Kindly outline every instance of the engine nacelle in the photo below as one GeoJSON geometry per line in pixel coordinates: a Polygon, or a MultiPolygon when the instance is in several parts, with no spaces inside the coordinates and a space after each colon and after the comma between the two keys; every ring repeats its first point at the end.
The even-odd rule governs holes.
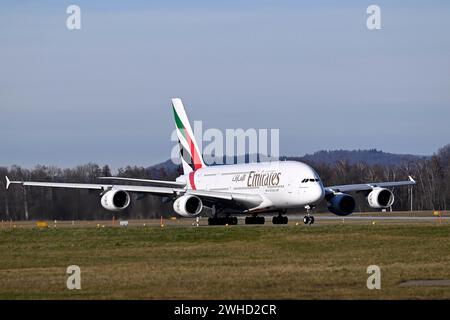
{"type": "Polygon", "coordinates": [[[368,194],[367,199],[368,203],[371,208],[377,209],[381,209],[391,207],[394,202],[394,195],[391,190],[384,188],[376,187],[368,194]]]}
{"type": "Polygon", "coordinates": [[[198,215],[202,211],[203,205],[201,200],[199,197],[191,195],[183,195],[175,200],[173,206],[174,209],[176,213],[182,216],[187,217],[194,217],[198,215]]]}
{"type": "Polygon", "coordinates": [[[333,213],[340,216],[345,216],[350,214],[354,211],[356,204],[354,198],[350,195],[342,193],[335,193],[332,197],[328,199],[328,210],[333,213]]]}
{"type": "Polygon", "coordinates": [[[113,190],[115,189],[107,191],[102,197],[101,200],[101,205],[106,209],[112,211],[118,211],[127,208],[130,203],[130,197],[128,193],[122,190],[113,190]]]}

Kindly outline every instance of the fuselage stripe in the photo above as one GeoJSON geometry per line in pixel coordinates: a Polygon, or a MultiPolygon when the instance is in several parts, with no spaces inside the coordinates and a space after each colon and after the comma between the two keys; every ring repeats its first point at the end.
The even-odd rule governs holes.
{"type": "Polygon", "coordinates": [[[194,178],[195,172],[195,171],[191,172],[189,174],[189,181],[192,189],[195,190],[196,190],[195,181],[195,176],[194,178]]]}

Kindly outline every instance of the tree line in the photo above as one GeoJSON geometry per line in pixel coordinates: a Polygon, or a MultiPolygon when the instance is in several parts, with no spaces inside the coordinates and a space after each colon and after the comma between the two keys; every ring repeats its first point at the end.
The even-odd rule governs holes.
{"type": "MultiPolygon", "coordinates": [[[[325,186],[356,183],[405,180],[410,174],[418,183],[412,189],[408,187],[401,187],[394,189],[395,200],[392,211],[406,211],[411,209],[411,195],[413,210],[447,210],[450,203],[450,144],[438,150],[431,158],[413,160],[393,165],[369,164],[362,162],[353,163],[343,160],[332,163],[323,163],[309,162],[319,174],[325,186]]],[[[0,186],[0,219],[7,220],[43,219],[60,220],[101,219],[111,219],[112,213],[100,206],[99,190],[83,190],[71,189],[23,187],[19,185],[12,185],[7,192],[4,181],[0,186]]],[[[64,169],[53,166],[45,166],[39,165],[32,169],[26,169],[16,165],[9,167],[0,167],[0,177],[8,176],[11,180],[59,182],[99,183],[99,177],[112,175],[108,165],[103,166],[93,163],[78,166],[64,169]]],[[[166,217],[174,214],[171,202],[164,198],[142,194],[131,194],[132,201],[129,207],[119,214],[123,217],[132,219],[139,218],[158,218],[162,215],[166,217]]],[[[181,173],[181,167],[171,171],[164,168],[128,166],[118,169],[117,176],[135,178],[173,180],[181,173]]],[[[357,206],[356,211],[370,211],[363,194],[356,194],[357,206]]],[[[318,212],[326,212],[326,203],[318,207],[318,212]]]]}

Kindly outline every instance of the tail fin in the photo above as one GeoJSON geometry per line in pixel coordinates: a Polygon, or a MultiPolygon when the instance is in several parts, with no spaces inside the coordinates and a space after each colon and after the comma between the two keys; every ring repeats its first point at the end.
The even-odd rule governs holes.
{"type": "Polygon", "coordinates": [[[179,98],[172,99],[172,103],[174,115],[178,138],[180,150],[180,155],[183,167],[184,174],[188,174],[198,169],[206,166],[204,163],[202,156],[200,152],[188,119],[182,102],[179,98]]]}

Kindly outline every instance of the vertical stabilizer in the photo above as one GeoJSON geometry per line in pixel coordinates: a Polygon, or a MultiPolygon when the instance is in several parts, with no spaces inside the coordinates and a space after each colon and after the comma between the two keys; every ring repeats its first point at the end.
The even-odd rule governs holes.
{"type": "Polygon", "coordinates": [[[196,141],[191,127],[182,102],[179,98],[172,99],[172,104],[174,115],[180,151],[180,155],[183,167],[184,174],[187,174],[205,166],[204,162],[196,141]]]}

